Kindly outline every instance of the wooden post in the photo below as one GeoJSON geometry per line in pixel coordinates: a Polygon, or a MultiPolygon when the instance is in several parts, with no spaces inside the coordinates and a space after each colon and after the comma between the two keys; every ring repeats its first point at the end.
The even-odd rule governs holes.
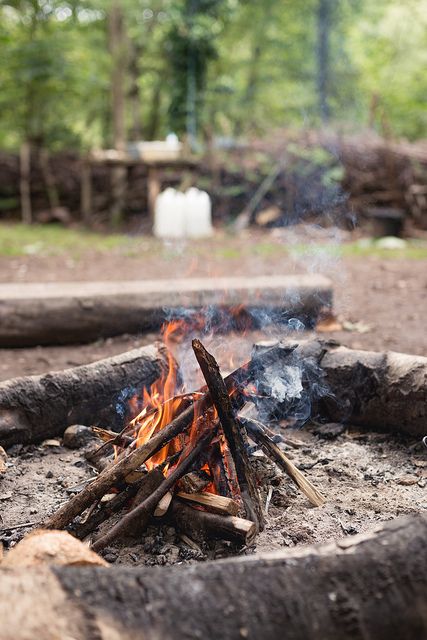
{"type": "Polygon", "coordinates": [[[87,158],[83,158],[81,166],[81,197],[80,201],[81,211],[81,216],[85,226],[90,226],[92,214],[92,190],[91,169],[90,160],[87,158]]]}
{"type": "Polygon", "coordinates": [[[30,180],[31,158],[31,146],[29,142],[25,140],[20,147],[20,187],[21,209],[22,222],[26,224],[32,224],[32,210],[31,199],[30,180]]]}
{"type": "MultiPolygon", "coordinates": [[[[109,47],[112,60],[111,90],[112,108],[112,118],[114,147],[117,151],[124,152],[126,148],[125,94],[125,84],[127,69],[127,49],[128,45],[122,4],[120,0],[112,0],[108,17],[109,47]]],[[[122,220],[125,202],[127,170],[125,164],[119,163],[112,168],[112,195],[110,211],[110,218],[113,226],[119,225],[122,220]]]]}
{"type": "Polygon", "coordinates": [[[148,197],[148,206],[149,216],[152,223],[154,222],[155,206],[156,200],[161,191],[161,172],[157,167],[153,166],[148,166],[148,177],[147,181],[148,197]]]}

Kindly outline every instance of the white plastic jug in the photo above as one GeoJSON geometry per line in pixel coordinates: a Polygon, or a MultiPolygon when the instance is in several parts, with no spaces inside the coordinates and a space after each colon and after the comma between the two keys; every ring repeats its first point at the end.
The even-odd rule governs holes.
{"type": "Polygon", "coordinates": [[[153,233],[156,237],[164,239],[172,239],[183,238],[185,235],[185,211],[186,197],[183,193],[179,192],[172,188],[168,188],[157,197],[155,204],[155,209],[153,233]]]}
{"type": "Polygon", "coordinates": [[[205,238],[211,236],[213,232],[211,210],[211,201],[209,195],[204,191],[192,187],[185,193],[185,236],[191,238],[205,238]]]}

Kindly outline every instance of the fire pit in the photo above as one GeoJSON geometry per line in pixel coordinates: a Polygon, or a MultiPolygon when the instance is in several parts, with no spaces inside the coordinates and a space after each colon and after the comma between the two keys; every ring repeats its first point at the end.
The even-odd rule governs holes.
{"type": "MultiPolygon", "coordinates": [[[[3,482],[3,505],[11,508],[4,525],[4,540],[9,547],[32,526],[68,528],[79,538],[88,540],[111,561],[153,563],[175,562],[278,547],[366,530],[380,517],[395,516],[403,506],[420,505],[424,480],[422,459],[405,460],[405,451],[395,440],[386,447],[384,435],[353,433],[338,423],[329,423],[344,416],[356,423],[382,427],[380,417],[387,416],[387,406],[394,401],[394,413],[388,416],[389,428],[395,422],[413,434],[420,433],[425,394],[422,378],[427,369],[425,359],[393,354],[388,356],[343,350],[331,344],[316,342],[257,343],[249,360],[223,378],[215,360],[199,340],[193,340],[193,350],[206,384],[195,391],[183,390],[179,367],[172,353],[174,336],[198,330],[193,324],[169,323],[164,334],[165,346],[145,351],[144,373],[138,368],[138,380],[144,380],[141,393],[125,394],[119,403],[112,401],[117,391],[110,390],[113,411],[133,416],[120,431],[108,429],[110,412],[104,412],[100,427],[71,427],[65,434],[64,445],[81,447],[69,453],[54,439],[46,440],[43,447],[15,445],[8,462],[30,477],[35,473],[46,477],[49,493],[39,480],[40,505],[35,492],[21,487],[16,496],[5,488],[14,481],[8,472],[3,482]],[[395,390],[403,378],[411,389],[401,403],[395,390]],[[384,485],[388,487],[387,510],[374,488],[384,485]],[[25,508],[25,494],[31,495],[32,509],[25,508]],[[394,462],[379,464],[382,455],[394,462]],[[354,462],[357,473],[350,471],[349,459],[354,462]],[[353,380],[351,391],[345,383],[346,377],[353,380]],[[51,514],[59,499],[62,505],[51,514]],[[152,363],[159,373],[153,377],[152,363]],[[360,514],[367,494],[370,498],[360,514]],[[18,512],[24,507],[25,518],[18,512]]],[[[14,387],[36,389],[57,388],[55,374],[45,383],[42,378],[14,381],[14,387]]],[[[18,406],[2,410],[9,416],[16,412],[22,423],[34,415],[18,406]]],[[[80,368],[57,379],[74,379],[74,402],[80,403],[75,387],[80,368]]],[[[126,365],[127,381],[135,382],[134,365],[126,365]]],[[[94,364],[92,374],[113,370],[94,364]]],[[[133,358],[120,357],[120,367],[133,358]]],[[[85,399],[81,411],[89,405],[85,399]]]]}
{"type": "MultiPolygon", "coordinates": [[[[126,368],[128,381],[144,380],[141,393],[117,395],[110,373],[110,403],[125,417],[125,406],[132,416],[119,431],[112,431],[106,421],[95,427],[70,426],[62,439],[49,437],[41,444],[14,444],[3,459],[1,492],[4,544],[10,548],[32,527],[66,528],[105,557],[79,559],[77,551],[69,551],[72,563],[115,563],[115,568],[17,568],[44,557],[49,563],[62,562],[48,541],[34,559],[27,548],[38,541],[30,536],[7,555],[0,585],[2,619],[14,638],[41,637],[47,629],[58,637],[71,632],[78,638],[115,633],[124,638],[188,638],[187,622],[198,636],[211,637],[214,628],[226,638],[259,636],[265,632],[279,640],[286,623],[296,638],[311,637],[307,628],[319,628],[324,637],[348,638],[348,597],[361,613],[364,628],[389,630],[404,623],[405,632],[422,629],[419,607],[409,604],[419,602],[425,521],[421,516],[378,527],[378,533],[369,533],[378,522],[425,509],[426,466],[421,437],[426,396],[427,360],[410,356],[353,351],[317,341],[256,344],[249,360],[223,377],[213,356],[197,338],[191,343],[206,384],[194,391],[183,390],[180,371],[170,349],[174,326],[165,333],[166,345],[143,350],[142,369],[133,365],[134,356],[120,356],[118,368],[126,368]],[[390,581],[410,570],[409,596],[391,607],[390,581]],[[265,557],[264,551],[346,536],[342,542],[265,557]],[[19,630],[10,616],[10,594],[19,590],[25,623],[19,630]],[[158,573],[117,565],[194,564],[158,573]],[[383,420],[408,432],[406,436],[368,431],[365,426],[384,427],[383,420]],[[316,605],[309,608],[307,625],[291,612],[309,602],[316,605]],[[197,563],[193,561],[236,556],[224,563],[197,563]],[[330,421],[344,417],[363,428],[330,421]],[[379,595],[382,611],[369,595],[371,588],[379,595]]],[[[11,439],[10,416],[18,415],[36,440],[35,419],[31,411],[47,388],[52,399],[73,380],[73,402],[89,397],[87,389],[76,386],[79,369],[14,382],[14,387],[31,389],[33,404],[11,404],[10,383],[4,385],[0,422],[11,439]]],[[[92,389],[118,364],[114,361],[82,369],[92,389]]],[[[80,408],[81,415],[89,415],[86,401],[80,408]]],[[[46,429],[56,430],[56,415],[46,429]]],[[[50,532],[59,545],[61,532],[50,532]]]]}

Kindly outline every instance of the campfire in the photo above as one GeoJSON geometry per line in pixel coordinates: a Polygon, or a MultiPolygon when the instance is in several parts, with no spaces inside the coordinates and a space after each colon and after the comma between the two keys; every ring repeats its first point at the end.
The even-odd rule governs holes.
{"type": "Polygon", "coordinates": [[[294,347],[280,344],[256,351],[250,360],[223,378],[216,360],[198,339],[192,340],[192,348],[206,384],[196,391],[187,392],[182,388],[179,369],[170,349],[172,336],[182,328],[179,322],[169,323],[164,332],[164,340],[168,349],[167,366],[163,374],[151,387],[131,399],[132,412],[137,414],[120,433],[97,427],[92,428],[103,442],[89,456],[101,471],[93,480],[49,518],[45,525],[50,528],[62,529],[71,525],[76,535],[82,539],[94,533],[99,526],[114,515],[116,523],[92,540],[92,549],[99,551],[124,536],[141,535],[150,522],[168,514],[177,529],[188,539],[220,538],[249,546],[264,525],[264,512],[252,455],[260,448],[281,470],[286,473],[315,506],[320,506],[325,499],[278,446],[279,437],[256,418],[254,408],[263,392],[259,383],[263,371],[278,359],[292,354],[294,347]]]}

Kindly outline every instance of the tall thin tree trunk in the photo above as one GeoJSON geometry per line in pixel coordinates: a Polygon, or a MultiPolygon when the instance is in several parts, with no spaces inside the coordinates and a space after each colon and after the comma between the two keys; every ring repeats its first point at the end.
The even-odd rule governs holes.
{"type": "Polygon", "coordinates": [[[317,17],[317,88],[319,112],[322,122],[327,123],[330,118],[329,92],[330,76],[330,37],[332,18],[332,0],[318,0],[317,17]]]}
{"type": "MultiPolygon", "coordinates": [[[[111,92],[112,104],[113,138],[114,148],[120,152],[124,152],[126,147],[125,108],[125,85],[126,63],[126,37],[123,12],[121,0],[112,0],[108,18],[109,36],[109,45],[112,58],[111,92]]],[[[126,189],[126,166],[118,165],[112,170],[112,200],[110,214],[112,225],[117,226],[122,220],[126,189]]]]}
{"type": "Polygon", "coordinates": [[[130,77],[131,85],[129,95],[132,127],[131,125],[131,139],[135,141],[141,140],[142,136],[141,107],[141,99],[139,83],[139,74],[140,76],[139,62],[142,52],[142,48],[136,44],[132,48],[129,66],[130,77]]]}
{"type": "Polygon", "coordinates": [[[30,181],[31,159],[31,147],[30,142],[26,141],[21,144],[20,151],[20,190],[21,210],[22,222],[26,224],[32,224],[32,211],[31,196],[30,181]]]}
{"type": "Polygon", "coordinates": [[[56,185],[55,178],[51,169],[49,159],[50,159],[48,150],[42,147],[39,151],[39,160],[42,173],[45,184],[49,207],[51,211],[59,207],[60,205],[58,190],[56,185]]]}
{"type": "Polygon", "coordinates": [[[160,119],[160,114],[162,93],[163,79],[161,74],[159,72],[158,78],[153,89],[151,99],[151,103],[146,130],[147,140],[155,140],[158,134],[160,119]]]}
{"type": "Polygon", "coordinates": [[[248,129],[252,127],[254,123],[254,119],[253,108],[258,89],[259,74],[258,69],[262,51],[259,42],[259,31],[257,30],[255,34],[255,41],[252,46],[251,53],[251,57],[249,63],[249,69],[246,89],[243,98],[243,103],[244,115],[241,116],[236,123],[235,128],[235,134],[237,137],[241,135],[245,125],[248,129]]]}

